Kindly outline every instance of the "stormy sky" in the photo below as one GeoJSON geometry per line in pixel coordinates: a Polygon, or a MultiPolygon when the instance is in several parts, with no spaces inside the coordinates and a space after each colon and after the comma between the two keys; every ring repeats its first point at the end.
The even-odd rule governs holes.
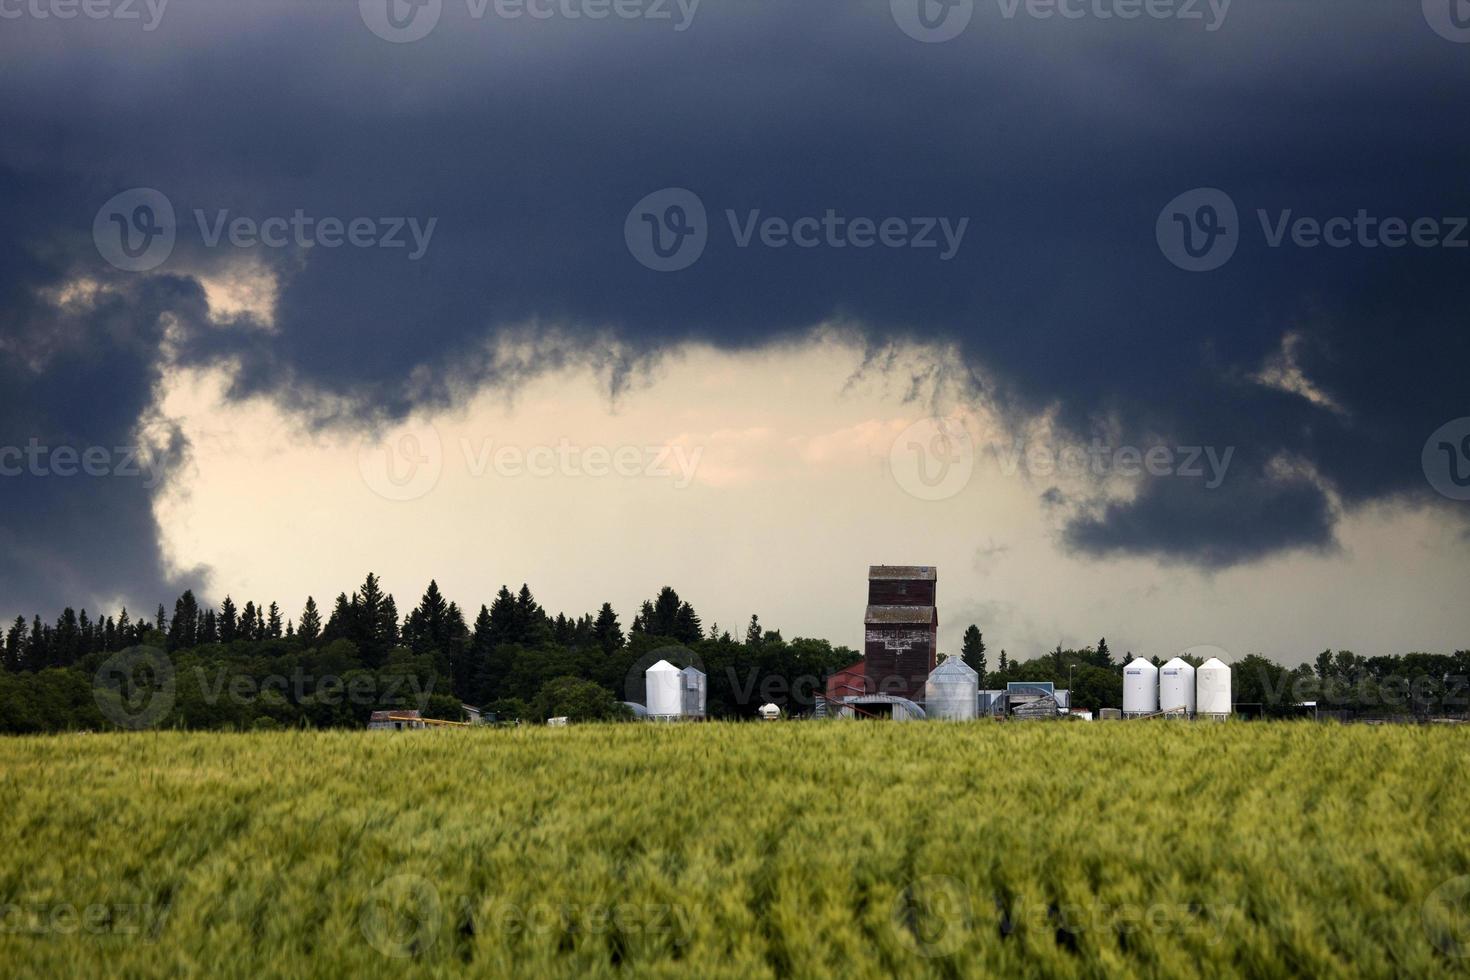
{"type": "Polygon", "coordinates": [[[1018,643],[1087,642],[1105,626],[1160,646],[1213,642],[1224,626],[1190,628],[1189,610],[1236,602],[1234,621],[1296,586],[1310,612],[1231,631],[1231,642],[1295,658],[1308,633],[1345,646],[1337,611],[1352,606],[1402,632],[1359,640],[1359,653],[1465,643],[1470,618],[1443,590],[1470,566],[1467,509],[1454,478],[1470,471],[1467,323],[1470,274],[1470,147],[1462,96],[1470,77],[1470,12],[1444,3],[1067,0],[1051,3],[842,0],[274,2],[0,0],[0,446],[52,450],[0,457],[0,613],[53,616],[62,604],[149,609],[190,585],[215,600],[248,587],[294,608],[300,588],[333,595],[374,566],[405,599],[422,589],[418,569],[460,568],[461,601],[479,603],[502,581],[533,580],[553,609],[626,588],[629,603],[670,581],[724,621],[807,590],[775,626],[847,642],[863,564],[953,555],[955,613],[1012,622],[1018,643]],[[337,484],[333,447],[437,418],[455,459],[493,411],[496,443],[606,442],[609,420],[647,418],[615,438],[701,449],[708,496],[680,498],[685,538],[656,531],[673,476],[641,495],[592,482],[571,497],[502,487],[525,476],[496,471],[497,493],[424,493],[382,515],[337,484]],[[997,463],[1007,503],[977,484],[937,496],[903,484],[904,433],[933,416],[940,456],[989,445],[1106,446],[1105,466],[1067,473],[997,463]],[[694,229],[703,252],[665,272],[637,235],[694,229]],[[340,514],[353,514],[363,545],[294,577],[340,514]],[[533,536],[502,535],[467,557],[453,527],[501,520],[510,503],[533,536]],[[151,244],[166,224],[172,244],[156,264],[118,252],[119,231],[151,244]],[[1074,574],[1121,579],[1116,597],[1039,586],[1074,574]],[[92,473],[68,471],[55,447],[103,450],[92,473]],[[1112,454],[1119,446],[1172,453],[1156,471],[1112,454]],[[292,513],[320,515],[279,539],[259,527],[292,513]],[[852,566],[802,568],[791,541],[852,566]],[[841,471],[830,435],[872,464],[841,471]],[[593,508],[606,534],[563,535],[593,508]],[[1038,582],[997,606],[998,578],[1038,582]],[[221,480],[227,462],[288,456],[288,469],[257,462],[221,480]],[[799,474],[773,472],[774,445],[802,461],[799,474]],[[1391,546],[1409,521],[1427,552],[1391,546]],[[1436,597],[1403,618],[1407,594],[1436,597]],[[1202,474],[1179,472],[1197,446],[1202,474]],[[1173,600],[1139,585],[1171,582],[1173,600]]]}

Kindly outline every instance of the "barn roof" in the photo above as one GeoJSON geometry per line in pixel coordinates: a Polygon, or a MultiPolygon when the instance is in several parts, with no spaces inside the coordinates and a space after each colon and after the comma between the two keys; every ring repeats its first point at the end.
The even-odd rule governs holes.
{"type": "Polygon", "coordinates": [[[865,625],[912,624],[931,625],[934,621],[935,611],[933,606],[912,606],[870,605],[866,607],[865,618],[865,625]]]}
{"type": "Polygon", "coordinates": [[[875,565],[869,567],[868,577],[870,581],[875,580],[909,580],[932,581],[936,580],[936,568],[932,566],[897,566],[875,565]]]}

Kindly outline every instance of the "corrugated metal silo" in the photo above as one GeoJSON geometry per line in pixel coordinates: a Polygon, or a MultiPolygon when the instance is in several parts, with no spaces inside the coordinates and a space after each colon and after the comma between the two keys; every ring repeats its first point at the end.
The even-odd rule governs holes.
{"type": "Polygon", "coordinates": [[[976,718],[978,704],[979,684],[979,675],[958,656],[947,657],[928,677],[925,686],[925,710],[928,717],[945,720],[972,720],[976,718]]]}
{"type": "Polygon", "coordinates": [[[1182,711],[1191,717],[1195,712],[1196,700],[1195,668],[1177,656],[1164,665],[1159,671],[1159,707],[1161,711],[1182,711]]]}
{"type": "Polygon", "coordinates": [[[1123,698],[1123,711],[1125,716],[1135,716],[1156,713],[1159,705],[1158,668],[1144,658],[1137,658],[1126,665],[1124,669],[1123,698]]]}
{"type": "Polygon", "coordinates": [[[1232,711],[1232,681],[1231,668],[1217,658],[1210,658],[1196,672],[1197,703],[1196,708],[1198,714],[1202,716],[1222,717],[1230,715],[1232,711]]]}
{"type": "Polygon", "coordinates": [[[662,660],[647,669],[645,676],[647,705],[649,716],[677,716],[681,713],[683,705],[682,686],[682,671],[667,661],[662,660]]]}
{"type": "Polygon", "coordinates": [[[681,689],[681,715],[687,717],[703,718],[706,714],[707,696],[707,675],[691,665],[680,671],[681,689]]]}

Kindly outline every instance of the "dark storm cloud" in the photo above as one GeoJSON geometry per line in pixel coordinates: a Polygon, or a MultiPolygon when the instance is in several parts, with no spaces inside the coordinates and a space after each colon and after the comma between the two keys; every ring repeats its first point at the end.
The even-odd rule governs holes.
{"type": "MultiPolygon", "coordinates": [[[[594,338],[620,342],[602,355],[614,379],[635,359],[687,339],[751,347],[837,320],[870,337],[955,341],[1014,418],[1050,408],[1079,436],[1105,423],[1126,439],[1237,448],[1229,479],[1217,490],[1181,480],[1146,481],[1131,504],[1079,509],[1065,540],[1084,553],[1133,552],[1218,566],[1333,540],[1332,492],[1346,506],[1391,495],[1432,500],[1418,461],[1424,438],[1443,422],[1464,414],[1466,251],[1268,248],[1255,209],[1314,215],[1440,216],[1470,214],[1470,148],[1462,106],[1470,49],[1437,37],[1414,4],[1235,2],[1219,31],[1181,20],[1037,20],[982,1],[964,34],[944,44],[917,43],[896,27],[886,2],[703,3],[686,31],[664,21],[470,18],[463,0],[445,0],[438,27],[417,43],[387,44],[366,29],[355,4],[176,3],[152,33],[114,22],[5,21],[0,34],[6,101],[0,111],[7,199],[32,202],[11,220],[3,251],[4,327],[35,316],[33,290],[63,274],[103,269],[88,237],[99,204],[128,186],[160,188],[180,215],[179,243],[162,273],[226,266],[240,253],[203,246],[192,213],[439,219],[422,259],[379,248],[252,250],[281,274],[275,331],[179,328],[179,357],[194,362],[240,359],[239,395],[270,392],[297,406],[350,403],[362,414],[403,414],[417,401],[442,399],[499,371],[480,351],[503,330],[540,338],[552,358],[594,338]],[[770,217],[969,218],[962,247],[950,262],[931,249],[738,247],[724,212],[770,217]],[[1225,268],[1195,275],[1171,266],[1154,242],[1155,217],[1173,196],[1201,185],[1225,188],[1240,208],[1242,243],[1225,268]],[[637,264],[623,242],[624,221],[633,202],[666,186],[692,189],[710,212],[710,244],[692,268],[662,275],[637,264]],[[1295,334],[1295,366],[1333,408],[1253,380],[1295,334]]],[[[81,435],[130,429],[145,409],[156,351],[96,413],[81,435]]],[[[129,314],[145,338],[178,295],[129,314]]],[[[141,510],[130,548],[157,567],[141,510]]],[[[7,529],[32,520],[34,501],[0,519],[7,529]]],[[[35,397],[29,384],[8,396],[19,407],[35,397]]],[[[115,584],[115,570],[98,569],[93,587],[115,584]]]]}

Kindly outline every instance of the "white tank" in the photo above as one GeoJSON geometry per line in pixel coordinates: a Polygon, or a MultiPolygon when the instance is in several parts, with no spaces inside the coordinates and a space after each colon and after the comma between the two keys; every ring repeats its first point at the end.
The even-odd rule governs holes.
{"type": "Polygon", "coordinates": [[[707,697],[707,678],[705,673],[692,666],[680,670],[681,690],[681,707],[680,714],[685,717],[704,718],[706,713],[707,697]]]}
{"type": "Polygon", "coordinates": [[[1230,667],[1216,657],[1203,663],[1196,673],[1197,711],[1200,715],[1222,716],[1232,714],[1232,676],[1230,667]]]}
{"type": "Polygon", "coordinates": [[[759,708],[759,714],[762,719],[768,721],[780,720],[781,712],[780,707],[773,703],[766,703],[759,708]]]}
{"type": "Polygon", "coordinates": [[[978,674],[958,656],[949,656],[926,679],[924,709],[928,718],[947,720],[974,720],[977,714],[979,687],[978,674]]]}
{"type": "Polygon", "coordinates": [[[1159,671],[1159,711],[1174,711],[1181,710],[1190,717],[1195,713],[1196,699],[1195,668],[1178,656],[1164,665],[1159,671]]]}
{"type": "Polygon", "coordinates": [[[1136,715],[1151,714],[1158,711],[1159,705],[1158,668],[1144,658],[1136,658],[1125,666],[1123,686],[1123,711],[1125,715],[1136,715]]]}
{"type": "Polygon", "coordinates": [[[647,669],[645,676],[647,709],[650,716],[677,716],[681,714],[683,705],[682,686],[682,671],[667,661],[662,660],[647,669]]]}

